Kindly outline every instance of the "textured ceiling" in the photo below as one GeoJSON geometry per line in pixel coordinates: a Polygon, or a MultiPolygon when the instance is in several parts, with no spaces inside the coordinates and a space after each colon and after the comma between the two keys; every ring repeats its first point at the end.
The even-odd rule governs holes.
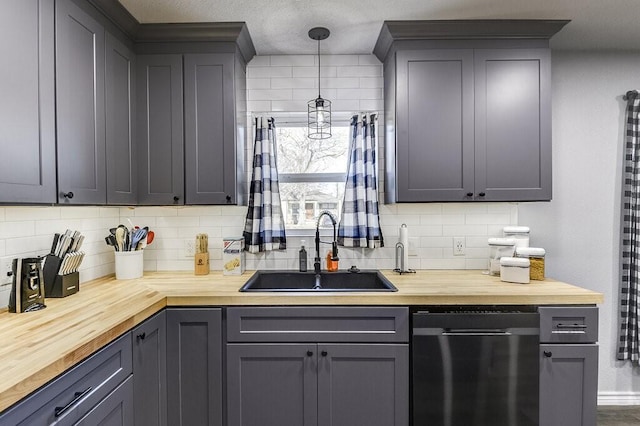
{"type": "Polygon", "coordinates": [[[485,19],[568,19],[573,21],[551,40],[554,49],[613,49],[640,50],[640,0],[362,0],[358,1],[348,0],[119,0],[141,23],[242,21],[246,22],[258,55],[289,54],[313,54],[318,45],[306,35],[309,29],[316,26],[325,26],[331,30],[331,37],[321,43],[322,53],[337,54],[371,54],[384,20],[485,19]]]}

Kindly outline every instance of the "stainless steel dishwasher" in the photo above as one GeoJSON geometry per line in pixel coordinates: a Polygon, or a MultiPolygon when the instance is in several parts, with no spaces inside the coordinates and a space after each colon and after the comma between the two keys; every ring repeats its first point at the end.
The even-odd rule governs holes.
{"type": "Polygon", "coordinates": [[[539,316],[537,312],[498,309],[494,310],[463,309],[451,310],[447,308],[436,312],[432,310],[415,312],[412,317],[412,417],[414,426],[538,426],[539,388],[539,316]]]}

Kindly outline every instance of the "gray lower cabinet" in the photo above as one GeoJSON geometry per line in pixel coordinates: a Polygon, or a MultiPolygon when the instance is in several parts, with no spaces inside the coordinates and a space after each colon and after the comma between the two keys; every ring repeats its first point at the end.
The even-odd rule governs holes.
{"type": "Polygon", "coordinates": [[[539,308],[540,320],[540,425],[549,426],[596,426],[597,420],[598,357],[598,347],[596,343],[598,338],[598,308],[594,306],[547,306],[539,308]]]}
{"type": "Polygon", "coordinates": [[[183,113],[183,66],[181,54],[161,54],[159,55],[138,55],[137,60],[137,116],[138,136],[137,140],[138,150],[138,205],[163,205],[184,204],[184,164],[183,113]]]}
{"type": "Polygon", "coordinates": [[[222,426],[222,310],[215,308],[172,308],[167,310],[167,367],[168,401],[167,424],[174,426],[208,425],[215,426],[222,426]]]}
{"type": "Polygon", "coordinates": [[[0,416],[0,425],[37,426],[55,424],[60,426],[77,424],[90,425],[133,425],[132,361],[131,333],[126,333],[108,345],[12,407],[0,416]]]}
{"type": "Polygon", "coordinates": [[[123,205],[135,205],[137,201],[137,168],[136,145],[135,86],[136,80],[135,55],[133,51],[109,33],[106,33],[105,44],[106,44],[105,61],[106,70],[105,78],[106,142],[106,172],[107,176],[106,191],[106,198],[107,204],[123,205]]]}
{"type": "Polygon", "coordinates": [[[0,5],[0,50],[3,56],[0,90],[3,100],[0,104],[0,187],[0,203],[56,203],[55,122],[54,32],[54,2],[47,0],[3,0],[0,5]]]}
{"type": "Polygon", "coordinates": [[[342,425],[405,426],[409,424],[409,376],[408,309],[388,307],[235,307],[227,309],[226,382],[227,425],[232,426],[274,426],[291,425],[338,426],[342,425]]]}
{"type": "Polygon", "coordinates": [[[359,424],[371,426],[404,426],[408,424],[408,344],[307,344],[227,344],[227,401],[229,426],[266,426],[299,425],[349,426],[359,424]]]}
{"type": "MultiPolygon", "coordinates": [[[[133,419],[134,406],[133,399],[134,394],[133,377],[130,376],[103,400],[81,419],[74,426],[129,426],[134,424],[133,419]]],[[[156,423],[145,423],[149,426],[156,423]]]]}
{"type": "Polygon", "coordinates": [[[56,46],[56,93],[58,202],[64,204],[106,204],[105,134],[105,32],[101,24],[84,10],[70,0],[59,0],[55,2],[56,46]]]}
{"type": "Polygon", "coordinates": [[[166,324],[166,311],[163,310],[147,320],[132,330],[133,360],[133,369],[134,413],[135,425],[140,426],[152,425],[161,426],[167,426],[167,368],[166,357],[167,347],[166,324]]]}
{"type": "Polygon", "coordinates": [[[598,348],[596,344],[546,344],[540,346],[540,425],[549,426],[597,426],[597,402],[598,348]]]}

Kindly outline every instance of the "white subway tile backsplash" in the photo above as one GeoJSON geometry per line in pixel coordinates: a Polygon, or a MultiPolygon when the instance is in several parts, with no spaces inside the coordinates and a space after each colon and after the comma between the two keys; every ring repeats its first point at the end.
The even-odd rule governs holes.
{"type": "MultiPolygon", "coordinates": [[[[320,60],[321,65],[332,65],[336,66],[359,65],[359,59],[357,55],[321,55],[320,60]]],[[[313,56],[314,60],[314,65],[317,66],[318,62],[317,56],[313,56]]]]}
{"type": "Polygon", "coordinates": [[[271,65],[271,56],[269,55],[257,55],[252,58],[253,59],[249,62],[248,67],[269,66],[271,65]]]}
{"type": "MultiPolygon", "coordinates": [[[[318,70],[317,65],[310,67],[292,67],[292,76],[294,77],[313,78],[317,80],[318,76],[318,70]]],[[[320,66],[320,77],[329,79],[337,77],[337,67],[333,66],[320,66]]],[[[324,85],[324,83],[321,84],[324,85]]]]}
{"type": "Polygon", "coordinates": [[[336,99],[332,101],[332,110],[337,112],[341,111],[350,113],[360,111],[360,105],[359,100],[355,99],[351,100],[340,100],[336,99]]]}
{"type": "MultiPolygon", "coordinates": [[[[321,78],[321,86],[322,90],[326,89],[351,89],[355,90],[359,88],[359,79],[355,77],[351,77],[347,78],[321,78]]],[[[324,98],[324,92],[323,95],[324,98]]]]}
{"type": "MultiPolygon", "coordinates": [[[[376,112],[382,111],[384,107],[383,101],[380,98],[375,100],[359,100],[359,111],[376,112]]],[[[378,159],[382,162],[384,158],[383,155],[379,155],[378,159]]]]}
{"type": "Polygon", "coordinates": [[[370,54],[366,55],[358,55],[358,64],[361,65],[376,65],[381,66],[382,64],[380,60],[374,55],[373,54],[370,54]]]}
{"type": "Polygon", "coordinates": [[[370,100],[382,100],[382,89],[372,88],[367,88],[363,89],[357,88],[344,88],[346,89],[338,88],[336,94],[336,99],[347,99],[370,100]]]}
{"type": "Polygon", "coordinates": [[[278,100],[292,100],[292,93],[291,89],[256,89],[254,90],[248,90],[247,98],[249,101],[260,100],[271,100],[269,101],[278,100]]]}
{"type": "Polygon", "coordinates": [[[307,101],[310,99],[301,100],[281,101],[275,101],[275,100],[271,102],[271,111],[278,112],[289,112],[293,111],[294,112],[298,111],[298,112],[307,110],[307,101]]]}
{"type": "Polygon", "coordinates": [[[315,55],[270,55],[270,64],[272,67],[285,66],[312,66],[317,65],[314,60],[316,59],[315,55]]]}
{"type": "Polygon", "coordinates": [[[254,89],[271,89],[271,79],[267,78],[256,78],[252,79],[247,79],[247,89],[251,90],[254,89]]]}
{"type": "Polygon", "coordinates": [[[384,86],[384,82],[382,77],[366,77],[362,78],[359,78],[359,87],[362,88],[383,88],[384,86]]]}
{"type": "Polygon", "coordinates": [[[489,225],[502,224],[508,224],[510,221],[510,214],[501,214],[496,213],[492,214],[466,214],[466,224],[485,224],[489,225]]]}
{"type": "Polygon", "coordinates": [[[100,208],[96,207],[83,207],[69,206],[65,206],[60,208],[60,215],[61,219],[76,219],[95,218],[100,217],[100,208]]]}
{"type": "Polygon", "coordinates": [[[35,235],[35,221],[30,221],[12,222],[6,221],[1,223],[0,224],[0,236],[3,238],[11,238],[32,236],[35,235]]]}
{"type": "Polygon", "coordinates": [[[276,111],[272,108],[272,104],[271,101],[247,101],[247,110],[251,112],[261,112],[276,111]]]}
{"type": "Polygon", "coordinates": [[[270,78],[271,84],[271,89],[277,90],[282,89],[310,89],[317,88],[317,79],[311,78],[270,78]]]}
{"type": "Polygon", "coordinates": [[[471,236],[488,235],[487,225],[443,225],[443,236],[471,236]]]}
{"type": "Polygon", "coordinates": [[[247,69],[247,79],[262,78],[287,77],[292,77],[292,67],[288,66],[281,66],[277,67],[267,66],[248,66],[247,69]]]}
{"type": "Polygon", "coordinates": [[[7,207],[3,209],[4,213],[3,221],[17,221],[40,220],[46,220],[58,218],[60,217],[60,207],[7,207]]]}
{"type": "MultiPolygon", "coordinates": [[[[318,94],[318,90],[311,88],[309,89],[292,89],[292,99],[297,100],[301,100],[305,101],[305,103],[312,99],[317,98],[318,94]]],[[[322,92],[321,94],[323,98],[331,100],[333,105],[335,101],[336,97],[336,89],[328,89],[322,88],[322,92]]]]}
{"type": "Polygon", "coordinates": [[[345,66],[337,68],[337,77],[378,77],[382,76],[382,65],[378,66],[345,66]]]}

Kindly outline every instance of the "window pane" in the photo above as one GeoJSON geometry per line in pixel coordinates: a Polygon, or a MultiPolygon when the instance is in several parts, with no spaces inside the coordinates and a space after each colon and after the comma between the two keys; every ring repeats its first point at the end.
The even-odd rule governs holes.
{"type": "Polygon", "coordinates": [[[332,138],[321,140],[312,140],[307,137],[307,127],[277,127],[277,157],[279,173],[346,173],[348,158],[349,134],[349,127],[332,127],[332,138]]]}
{"type": "MultiPolygon", "coordinates": [[[[314,229],[316,225],[316,219],[319,213],[324,210],[328,210],[337,218],[339,218],[344,194],[345,182],[339,183],[280,183],[280,193],[286,227],[288,229],[314,229]],[[304,205],[304,211],[300,208],[304,205]]],[[[332,227],[330,220],[325,215],[321,223],[321,227],[332,227]]]]}

